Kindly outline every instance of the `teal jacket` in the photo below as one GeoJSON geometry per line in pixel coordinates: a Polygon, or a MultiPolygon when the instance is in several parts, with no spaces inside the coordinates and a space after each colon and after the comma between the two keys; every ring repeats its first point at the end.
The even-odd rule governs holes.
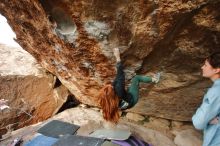
{"type": "Polygon", "coordinates": [[[209,88],[203,99],[203,101],[201,105],[197,110],[195,114],[193,115],[192,119],[193,125],[194,125],[196,129],[203,130],[204,135],[203,138],[203,146],[220,146],[220,122],[217,124],[213,125],[209,124],[209,121],[213,119],[214,117],[219,116],[220,112],[220,79],[216,79],[218,80],[215,80],[211,88],[209,88]]]}

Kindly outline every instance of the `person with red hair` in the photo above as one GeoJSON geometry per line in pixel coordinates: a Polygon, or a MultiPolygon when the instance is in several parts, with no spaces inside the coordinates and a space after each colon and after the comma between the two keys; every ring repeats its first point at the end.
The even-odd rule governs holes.
{"type": "Polygon", "coordinates": [[[125,75],[123,70],[123,66],[121,62],[120,53],[119,48],[114,48],[113,53],[114,51],[114,55],[116,58],[117,66],[116,64],[117,71],[115,79],[113,83],[105,85],[100,91],[97,98],[102,110],[104,120],[112,122],[117,123],[119,119],[119,112],[120,110],[124,110],[132,107],[138,102],[139,94],[139,84],[140,82],[149,83],[158,83],[160,79],[160,73],[155,74],[154,77],[137,75],[132,79],[130,87],[126,91],[125,86],[125,75]]]}

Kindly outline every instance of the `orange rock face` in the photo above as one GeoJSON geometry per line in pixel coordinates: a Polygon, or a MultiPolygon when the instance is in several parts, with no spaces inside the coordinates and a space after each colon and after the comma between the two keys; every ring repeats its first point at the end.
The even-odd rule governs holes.
{"type": "Polygon", "coordinates": [[[17,0],[3,1],[0,2],[0,13],[4,15],[15,32],[17,36],[17,42],[27,51],[36,58],[39,63],[46,69],[58,77],[60,80],[81,102],[92,105],[97,105],[95,98],[99,90],[104,84],[113,80],[115,73],[115,60],[112,54],[112,48],[116,46],[127,46],[127,48],[122,50],[122,59],[125,65],[126,76],[128,81],[135,73],[146,74],[150,74],[156,71],[163,71],[165,77],[158,86],[144,86],[145,90],[141,90],[141,97],[137,105],[131,110],[137,113],[148,114],[169,119],[189,121],[193,113],[200,102],[203,94],[203,90],[210,84],[205,81],[201,81],[199,74],[200,70],[200,66],[205,56],[210,52],[219,50],[220,31],[219,16],[219,8],[220,4],[219,0],[213,1],[198,0],[192,1],[185,0],[179,1],[172,0],[132,1],[118,1],[98,0],[92,1],[88,0],[78,1],[67,0],[63,1],[41,0],[37,1],[23,0],[15,1],[17,0]],[[198,91],[197,93],[191,91],[191,89],[198,91]]]}

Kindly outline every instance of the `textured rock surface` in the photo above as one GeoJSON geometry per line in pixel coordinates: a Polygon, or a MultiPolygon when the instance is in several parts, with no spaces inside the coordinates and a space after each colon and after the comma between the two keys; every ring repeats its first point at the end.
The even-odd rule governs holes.
{"type": "Polygon", "coordinates": [[[15,47],[11,47],[6,45],[0,44],[0,74],[1,76],[18,75],[24,76],[27,75],[32,75],[39,76],[43,74],[43,69],[30,54],[21,48],[15,47]]]}
{"type": "Polygon", "coordinates": [[[60,80],[81,102],[92,105],[96,105],[95,98],[98,90],[107,82],[111,81],[115,75],[114,66],[115,62],[112,56],[112,47],[117,46],[129,46],[123,50],[122,59],[126,67],[127,79],[129,80],[135,73],[148,74],[157,71],[163,71],[164,77],[159,85],[153,86],[142,85],[141,97],[137,105],[130,111],[138,113],[183,121],[189,121],[195,109],[199,104],[205,90],[208,86],[209,82],[201,79],[199,75],[201,63],[206,55],[210,52],[219,50],[220,31],[219,12],[220,3],[219,0],[197,0],[193,1],[187,0],[178,1],[172,0],[164,0],[118,1],[100,0],[88,1],[90,0],[76,1],[69,0],[61,1],[52,1],[10,0],[12,1],[2,0],[0,3],[0,13],[6,17],[10,25],[17,35],[17,42],[26,50],[35,57],[40,64],[49,71],[56,75],[60,80]]]}
{"type": "Polygon", "coordinates": [[[35,123],[46,119],[52,116],[56,113],[66,100],[69,93],[67,89],[62,85],[55,88],[55,82],[56,78],[50,74],[46,74],[44,69],[39,66],[36,61],[31,55],[26,52],[21,48],[8,47],[4,45],[0,45],[0,84],[0,99],[6,99],[10,109],[6,110],[0,112],[0,135],[6,132],[6,126],[8,127],[8,131],[24,126],[31,123],[35,123]]]}
{"type": "Polygon", "coordinates": [[[190,129],[186,130],[184,130],[180,132],[177,135],[174,140],[175,144],[178,146],[186,146],[184,145],[191,146],[201,146],[202,144],[202,138],[201,134],[194,130],[190,129]]]}
{"type": "Polygon", "coordinates": [[[138,122],[138,121],[142,121],[146,118],[145,117],[138,114],[132,113],[127,113],[126,116],[127,119],[132,120],[138,122]]]}

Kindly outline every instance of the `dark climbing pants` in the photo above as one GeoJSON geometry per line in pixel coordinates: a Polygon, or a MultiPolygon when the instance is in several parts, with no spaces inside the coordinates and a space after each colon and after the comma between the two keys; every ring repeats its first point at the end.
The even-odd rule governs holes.
{"type": "Polygon", "coordinates": [[[116,68],[117,66],[117,72],[116,77],[113,83],[114,89],[117,95],[122,99],[128,102],[130,107],[134,106],[137,102],[139,97],[139,83],[141,82],[148,83],[152,82],[152,78],[148,76],[145,76],[137,75],[132,79],[131,84],[128,88],[128,90],[126,93],[125,86],[125,74],[123,70],[123,66],[121,62],[118,62],[116,68]]]}

